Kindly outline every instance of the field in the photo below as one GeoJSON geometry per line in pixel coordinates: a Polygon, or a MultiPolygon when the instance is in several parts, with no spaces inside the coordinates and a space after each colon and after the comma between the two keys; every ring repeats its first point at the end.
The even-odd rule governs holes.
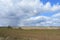
{"type": "Polygon", "coordinates": [[[19,29],[7,28],[0,28],[0,40],[60,40],[60,29],[19,29]]]}

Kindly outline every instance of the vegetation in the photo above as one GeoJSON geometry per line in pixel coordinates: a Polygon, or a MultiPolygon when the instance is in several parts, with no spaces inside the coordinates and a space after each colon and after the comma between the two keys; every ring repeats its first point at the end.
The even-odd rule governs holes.
{"type": "Polygon", "coordinates": [[[28,29],[30,30],[26,29],[22,29],[21,31],[21,28],[17,29],[5,28],[0,28],[0,40],[60,40],[60,29],[28,29]]]}

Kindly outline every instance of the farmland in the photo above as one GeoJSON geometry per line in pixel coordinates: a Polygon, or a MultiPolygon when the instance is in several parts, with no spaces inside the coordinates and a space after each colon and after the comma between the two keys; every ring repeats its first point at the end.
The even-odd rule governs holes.
{"type": "Polygon", "coordinates": [[[60,29],[19,29],[7,28],[0,28],[0,40],[60,40],[60,29]]]}

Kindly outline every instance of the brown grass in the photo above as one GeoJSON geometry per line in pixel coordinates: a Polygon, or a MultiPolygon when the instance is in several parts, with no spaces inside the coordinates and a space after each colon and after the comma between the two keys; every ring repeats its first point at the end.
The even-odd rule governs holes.
{"type": "Polygon", "coordinates": [[[30,30],[26,29],[28,30],[24,29],[26,30],[22,29],[12,29],[4,28],[0,28],[0,37],[4,37],[5,39],[14,40],[60,40],[60,29],[40,29],[42,30],[38,29],[30,29],[32,30],[28,29],[30,30]]]}

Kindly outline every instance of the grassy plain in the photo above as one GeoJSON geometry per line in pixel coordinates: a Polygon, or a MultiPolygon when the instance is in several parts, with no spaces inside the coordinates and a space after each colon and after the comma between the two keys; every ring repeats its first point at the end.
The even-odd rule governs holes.
{"type": "Polygon", "coordinates": [[[4,39],[0,39],[1,40],[60,40],[60,29],[18,29],[6,28],[0,28],[0,37],[4,39]]]}

